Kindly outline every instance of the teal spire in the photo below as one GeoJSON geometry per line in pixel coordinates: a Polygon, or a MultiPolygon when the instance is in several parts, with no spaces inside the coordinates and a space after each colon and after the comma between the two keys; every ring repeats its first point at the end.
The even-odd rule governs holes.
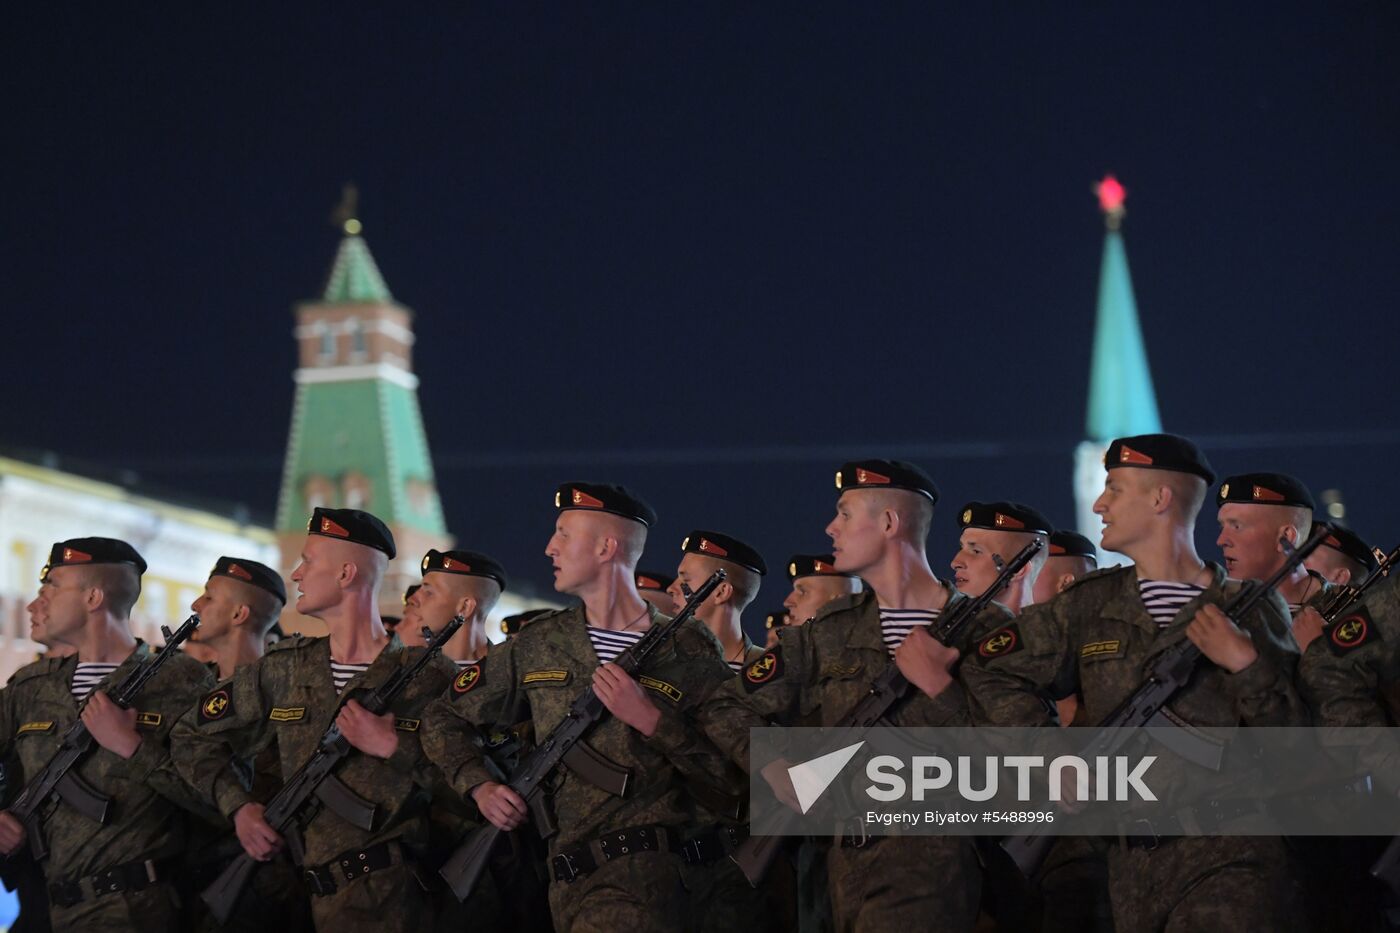
{"type": "Polygon", "coordinates": [[[1086,434],[1092,440],[1105,442],[1120,436],[1160,432],[1162,428],[1136,306],[1126,253],[1120,229],[1125,191],[1113,176],[1109,175],[1096,187],[1107,228],[1101,267],[1087,415],[1086,434]]]}
{"type": "Polygon", "coordinates": [[[332,217],[344,233],[333,264],[322,299],[326,304],[369,302],[392,303],[392,296],[361,234],[362,226],[357,217],[358,191],[354,184],[347,184],[344,189],[341,202],[332,217]]]}

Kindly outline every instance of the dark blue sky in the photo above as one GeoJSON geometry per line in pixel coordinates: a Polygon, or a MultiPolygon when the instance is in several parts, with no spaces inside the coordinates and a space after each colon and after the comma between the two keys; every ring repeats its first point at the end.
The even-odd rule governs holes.
{"type": "MultiPolygon", "coordinates": [[[[1069,12],[974,15],[911,7],[609,5],[605,11],[476,4],[472,11],[304,9],[29,10],[6,37],[8,174],[0,225],[9,339],[0,350],[7,386],[0,442],[138,469],[149,481],[273,509],[292,396],[291,303],[319,293],[337,241],[327,217],[346,179],[360,185],[365,234],[396,297],[415,310],[423,405],[453,532],[543,584],[552,486],[568,478],[618,479],[641,490],[662,512],[653,564],[670,565],[692,525],[750,537],[774,562],[822,544],[838,462],[871,451],[909,451],[937,476],[946,494],[930,548],[937,566],[952,553],[954,508],[967,498],[1022,497],[1069,523],[1071,451],[1082,430],[1102,229],[1090,185],[1110,170],[1130,189],[1125,233],[1163,419],[1169,429],[1200,437],[1219,470],[1284,469],[1346,493],[1354,526],[1387,547],[1400,529],[1400,504],[1392,487],[1400,441],[1394,396],[1400,199],[1400,5],[1375,3],[1323,10],[1144,12],[1098,3],[1069,12]]],[[[756,609],[781,599],[777,582],[756,609]]]]}

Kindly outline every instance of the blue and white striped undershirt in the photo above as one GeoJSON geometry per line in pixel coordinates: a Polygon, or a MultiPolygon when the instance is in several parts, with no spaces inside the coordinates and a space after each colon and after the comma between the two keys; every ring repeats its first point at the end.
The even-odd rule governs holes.
{"type": "Polygon", "coordinates": [[[1140,594],[1145,608],[1159,628],[1166,628],[1184,606],[1205,591],[1203,587],[1188,583],[1139,579],[1140,594]]]}
{"type": "Polygon", "coordinates": [[[347,663],[337,662],[332,659],[330,662],[332,677],[336,690],[338,696],[353,678],[370,667],[370,663],[347,663]]]}
{"type": "Polygon", "coordinates": [[[898,609],[881,607],[879,611],[882,633],[882,639],[890,657],[894,656],[895,651],[916,626],[929,626],[940,616],[940,610],[898,609]]]}
{"type": "Polygon", "coordinates": [[[639,641],[644,633],[636,632],[614,631],[587,626],[587,632],[600,664],[613,662],[626,649],[639,641]]]}
{"type": "Polygon", "coordinates": [[[86,699],[97,685],[118,667],[119,663],[91,662],[79,662],[76,667],[70,689],[74,699],[80,702],[86,699]]]}

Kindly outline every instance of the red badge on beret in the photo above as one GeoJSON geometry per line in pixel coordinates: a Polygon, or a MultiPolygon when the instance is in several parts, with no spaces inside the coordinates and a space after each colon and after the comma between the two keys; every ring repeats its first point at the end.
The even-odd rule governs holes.
{"type": "Polygon", "coordinates": [[[322,517],[320,529],[322,534],[330,535],[345,538],[349,538],[349,532],[341,526],[328,518],[322,517]]]}
{"type": "Polygon", "coordinates": [[[994,523],[998,528],[1019,529],[1024,529],[1026,524],[1010,516],[997,512],[995,515],[994,523]]]}
{"type": "Polygon", "coordinates": [[[444,557],[442,563],[442,569],[449,571],[453,571],[465,573],[471,573],[471,566],[456,560],[450,557],[444,557]]]}
{"type": "Polygon", "coordinates": [[[1256,501],[1263,501],[1267,502],[1274,501],[1283,501],[1286,497],[1282,494],[1256,484],[1252,490],[1252,498],[1256,501]]]}
{"type": "Polygon", "coordinates": [[[1125,463],[1141,465],[1152,465],[1154,462],[1152,458],[1125,445],[1120,448],[1120,462],[1125,463]]]}
{"type": "Polygon", "coordinates": [[[708,554],[712,554],[718,557],[728,557],[728,551],[722,547],[707,539],[702,538],[698,547],[700,551],[708,554]]]}
{"type": "Polygon", "coordinates": [[[71,548],[65,547],[63,553],[63,562],[68,563],[89,562],[93,559],[91,555],[71,548]]]}
{"type": "Polygon", "coordinates": [[[253,579],[252,573],[235,563],[230,563],[227,569],[227,573],[240,579],[250,581],[253,579]]]}
{"type": "Polygon", "coordinates": [[[636,586],[640,589],[655,589],[660,590],[664,588],[659,581],[651,577],[639,575],[636,579],[636,586]]]}
{"type": "Polygon", "coordinates": [[[603,508],[604,503],[600,500],[578,489],[572,490],[572,505],[590,508],[603,508]]]}
{"type": "Polygon", "coordinates": [[[857,468],[857,479],[858,483],[863,485],[876,484],[889,484],[892,480],[888,477],[868,469],[862,468],[857,468]]]}

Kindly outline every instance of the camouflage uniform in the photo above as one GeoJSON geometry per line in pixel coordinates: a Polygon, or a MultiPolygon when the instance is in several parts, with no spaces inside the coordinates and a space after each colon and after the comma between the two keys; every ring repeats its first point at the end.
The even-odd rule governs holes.
{"type": "MultiPolygon", "coordinates": [[[[439,657],[414,680],[392,705],[399,743],[387,761],[353,751],[334,773],[352,792],[376,805],[375,829],[366,833],[326,807],[320,808],[303,828],[306,880],[313,893],[312,913],[317,930],[425,930],[432,921],[423,891],[414,875],[415,863],[428,844],[426,811],[433,771],[422,755],[418,738],[423,707],[451,681],[453,665],[439,657]]],[[[366,671],[355,676],[337,697],[331,675],[329,638],[296,637],[276,643],[259,662],[239,669],[232,679],[199,701],[176,725],[171,759],[181,779],[230,820],[239,808],[258,799],[238,774],[232,759],[254,757],[275,741],[284,781],[309,760],[344,701],[353,698],[363,701],[400,668],[411,665],[423,649],[407,649],[394,635],[366,671]]]]}
{"type": "MultiPolygon", "coordinates": [[[[692,620],[649,658],[638,679],[663,714],[655,734],[647,739],[614,717],[605,718],[586,740],[597,753],[632,771],[626,797],[616,797],[563,768],[557,772],[551,795],[559,831],[550,841],[550,854],[559,865],[561,852],[583,844],[591,849],[599,867],[573,881],[554,880],[548,895],[556,930],[640,933],[683,928],[689,912],[680,856],[673,854],[694,824],[684,781],[693,780],[734,793],[739,790],[727,761],[687,722],[687,714],[719,685],[733,679],[711,632],[692,620]],[[604,835],[641,827],[663,827],[668,838],[654,850],[603,860],[597,843],[604,835]]],[[[466,797],[478,784],[497,779],[485,763],[483,752],[468,738],[473,727],[489,729],[499,723],[531,719],[538,740],[560,723],[574,699],[590,685],[599,661],[588,636],[581,606],[541,616],[503,646],[496,646],[485,660],[463,670],[443,697],[426,711],[422,745],[458,794],[466,797]]],[[[665,617],[651,608],[651,625],[661,624],[665,617]]]]}
{"type": "MultiPolygon", "coordinates": [[[[808,625],[782,629],[778,645],[706,704],[697,718],[708,735],[741,766],[749,767],[749,729],[774,721],[787,724],[818,715],[820,725],[831,726],[863,699],[872,683],[892,662],[884,644],[877,600],[872,591],[833,599],[808,625]]],[[[910,836],[837,841],[827,856],[835,929],[843,931],[971,930],[975,921],[982,877],[970,838],[910,836]]],[[[964,691],[956,684],[933,699],[917,691],[894,712],[894,724],[910,726],[965,726],[970,723],[964,691]]],[[[1002,609],[991,607],[964,629],[953,646],[964,650],[979,634],[1010,617],[1002,609]]],[[[944,613],[966,598],[943,583],[948,599],[944,613]]]]}
{"type": "MultiPolygon", "coordinates": [[[[1221,604],[1239,590],[1239,582],[1226,580],[1222,568],[1211,563],[1212,581],[1202,594],[1183,607],[1167,627],[1159,629],[1143,605],[1134,567],[1109,568],[1083,577],[1050,602],[1027,607],[1008,629],[1013,637],[993,645],[985,640],[963,672],[978,720],[1011,727],[1044,724],[1045,710],[1034,692],[1055,683],[1071,683],[1080,693],[1086,722],[1101,722],[1145,679],[1148,663],[1162,650],[1185,639],[1185,629],[1201,604],[1221,604]]],[[[1237,837],[1164,837],[1156,849],[1113,844],[1108,854],[1110,893],[1116,927],[1121,930],[1218,929],[1226,922],[1267,930],[1289,927],[1292,892],[1282,839],[1237,837]]],[[[1193,679],[1168,705],[1176,716],[1195,726],[1267,726],[1306,725],[1308,717],[1292,681],[1298,656],[1283,600],[1274,592],[1238,623],[1252,638],[1260,657],[1248,668],[1234,675],[1203,658],[1193,679]]],[[[1167,773],[1184,765],[1167,753],[1156,765],[1167,773]]]]}
{"type": "MultiPolygon", "coordinates": [[[[77,776],[112,800],[106,824],[99,825],[63,802],[42,808],[44,838],[50,851],[44,869],[49,884],[51,921],[55,930],[179,930],[180,897],[173,882],[185,844],[186,822],[172,800],[184,801],[183,789],[160,778],[159,770],[168,753],[171,726],[214,681],[198,662],[176,653],[143,688],[135,703],[141,744],[131,758],[126,760],[98,746],[73,769],[77,776]],[[119,885],[118,891],[96,894],[96,886],[119,885]]],[[[57,751],[63,733],[79,716],[79,705],[70,692],[77,657],[43,659],[20,669],[0,694],[0,757],[15,752],[25,775],[37,775],[57,751]]],[[[140,641],[135,652],[94,689],[112,691],[152,650],[140,641]]]]}

